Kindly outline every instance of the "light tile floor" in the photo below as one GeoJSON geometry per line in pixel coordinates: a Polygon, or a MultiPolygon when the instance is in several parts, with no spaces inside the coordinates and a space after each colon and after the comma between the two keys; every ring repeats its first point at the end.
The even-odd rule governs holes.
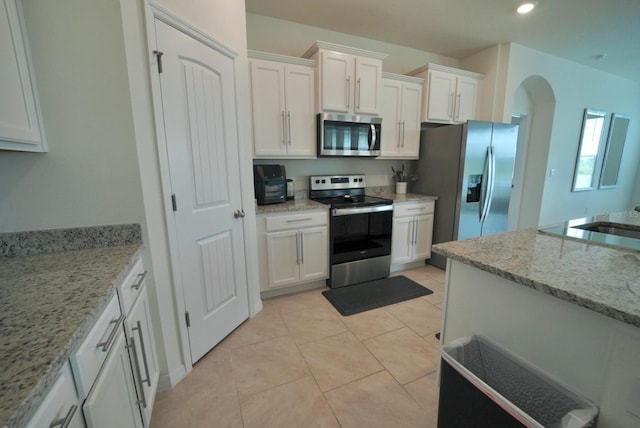
{"type": "Polygon", "coordinates": [[[434,294],[343,318],[320,293],[325,288],[264,300],[262,312],[244,323],[197,363],[190,374],[174,388],[157,394],[151,424],[151,428],[205,427],[436,427],[438,392],[437,386],[438,340],[433,336],[440,329],[444,284],[444,272],[428,265],[415,269],[398,272],[431,289],[434,294]]]}

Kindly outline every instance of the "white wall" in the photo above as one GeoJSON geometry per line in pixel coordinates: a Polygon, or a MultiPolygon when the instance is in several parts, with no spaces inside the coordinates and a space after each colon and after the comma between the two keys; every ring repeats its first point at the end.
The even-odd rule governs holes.
{"type": "Polygon", "coordinates": [[[143,218],[140,184],[126,77],[125,59],[122,52],[122,36],[119,4],[113,1],[89,2],[82,0],[61,0],[53,2],[33,0],[23,0],[23,4],[28,36],[32,54],[49,152],[41,154],[0,151],[0,232],[142,222],[143,218]]]}
{"type": "Polygon", "coordinates": [[[555,97],[555,111],[553,115],[548,159],[545,166],[541,161],[536,166],[545,178],[539,224],[547,224],[604,212],[629,209],[637,184],[637,173],[640,160],[640,96],[640,85],[631,81],[512,43],[510,50],[508,77],[506,81],[505,116],[510,115],[513,108],[513,95],[522,82],[530,76],[540,76],[548,82],[555,97]],[[632,118],[620,172],[618,185],[615,189],[597,190],[585,192],[571,192],[574,167],[579,141],[583,112],[588,107],[606,111],[631,114],[632,118]],[[549,170],[556,169],[556,176],[550,177],[549,170]]]}
{"type": "Polygon", "coordinates": [[[430,62],[453,67],[459,67],[459,60],[449,57],[434,54],[424,51],[355,36],[265,16],[247,13],[247,40],[249,49],[297,57],[302,56],[315,41],[319,40],[386,54],[389,56],[383,61],[383,71],[393,73],[404,74],[430,62]]]}

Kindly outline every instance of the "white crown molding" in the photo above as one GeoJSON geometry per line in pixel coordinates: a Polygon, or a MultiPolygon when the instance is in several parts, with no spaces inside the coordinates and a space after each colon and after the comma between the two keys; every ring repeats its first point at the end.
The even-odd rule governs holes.
{"type": "Polygon", "coordinates": [[[457,75],[470,77],[478,79],[484,79],[484,75],[480,73],[455,68],[437,64],[430,63],[425,65],[411,71],[407,73],[408,75],[415,76],[426,71],[431,70],[440,71],[455,74],[457,75]]]}
{"type": "Polygon", "coordinates": [[[248,50],[248,59],[258,59],[292,64],[305,66],[316,67],[317,62],[315,60],[303,58],[289,56],[265,52],[258,51],[248,50]]]}
{"type": "Polygon", "coordinates": [[[384,79],[388,79],[392,80],[405,82],[410,83],[423,84],[425,79],[424,78],[405,75],[386,72],[382,72],[382,78],[384,79]]]}
{"type": "Polygon", "coordinates": [[[342,53],[382,60],[383,60],[389,55],[385,54],[347,46],[321,41],[316,41],[302,56],[305,58],[310,58],[320,49],[340,52],[342,53]]]}

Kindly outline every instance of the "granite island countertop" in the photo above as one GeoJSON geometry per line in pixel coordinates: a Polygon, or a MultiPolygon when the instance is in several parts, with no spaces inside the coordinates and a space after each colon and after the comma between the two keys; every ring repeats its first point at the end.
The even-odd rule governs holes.
{"type": "Polygon", "coordinates": [[[636,327],[640,327],[640,252],[626,251],[592,244],[582,241],[543,234],[533,229],[511,232],[465,240],[437,244],[432,247],[434,252],[553,296],[594,311],[636,327]]]}
{"type": "Polygon", "coordinates": [[[116,291],[115,287],[122,281],[142,250],[139,225],[137,229],[114,239],[109,229],[100,228],[101,237],[97,239],[84,229],[80,233],[84,241],[79,244],[73,239],[77,232],[44,234],[34,240],[33,233],[17,237],[13,234],[9,240],[0,239],[0,245],[11,250],[3,252],[20,255],[0,258],[0,377],[0,425],[12,427],[24,426],[55,381],[59,370],[80,344],[104,308],[116,291]],[[60,242],[66,242],[67,251],[61,251],[60,242]],[[34,242],[42,247],[34,250],[34,242]]]}

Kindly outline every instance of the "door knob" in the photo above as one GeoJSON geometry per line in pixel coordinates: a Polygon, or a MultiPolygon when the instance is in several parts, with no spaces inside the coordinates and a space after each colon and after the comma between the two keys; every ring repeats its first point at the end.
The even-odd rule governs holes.
{"type": "Polygon", "coordinates": [[[234,218],[243,218],[245,217],[245,213],[244,210],[235,210],[234,213],[234,218]]]}

